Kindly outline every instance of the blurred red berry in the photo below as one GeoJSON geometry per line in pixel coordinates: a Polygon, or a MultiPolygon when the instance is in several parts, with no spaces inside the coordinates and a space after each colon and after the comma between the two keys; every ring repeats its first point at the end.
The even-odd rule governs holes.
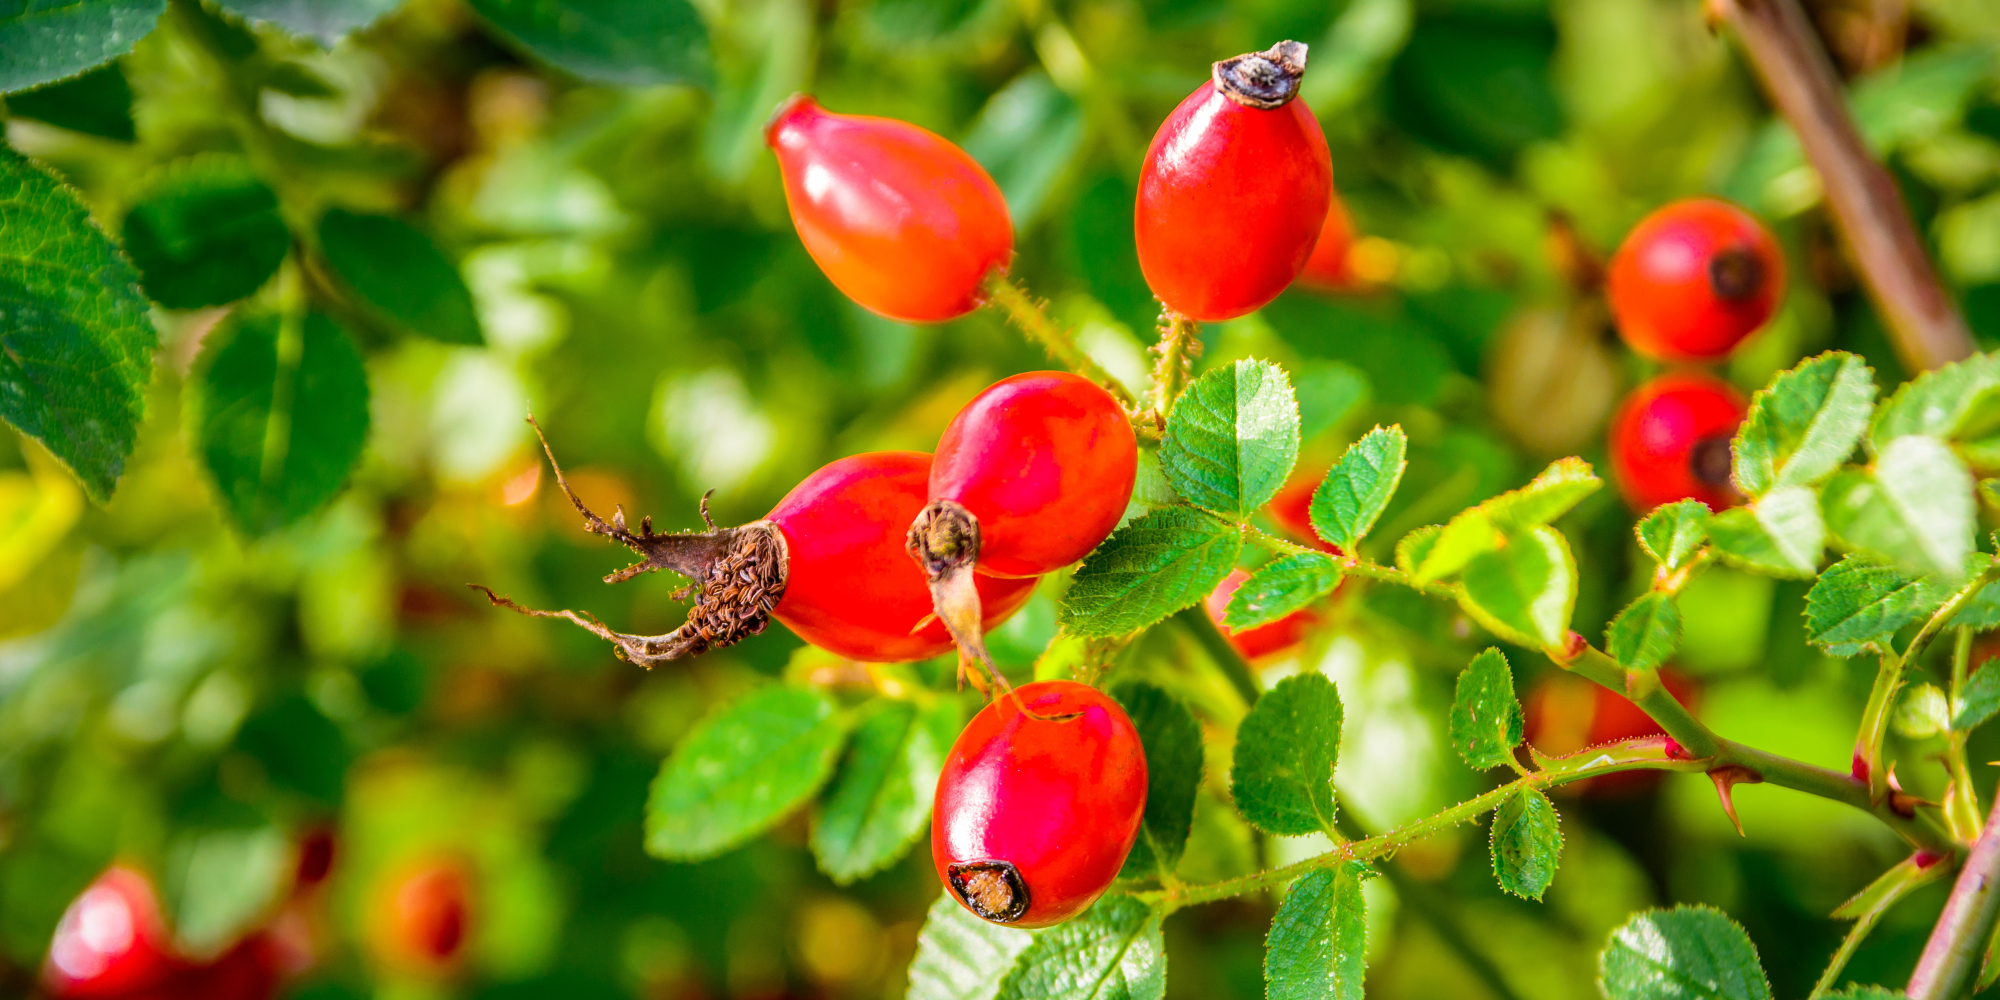
{"type": "Polygon", "coordinates": [[[1785,258],[1772,235],[1755,217],[1735,206],[1714,199],[1698,198],[1671,203],[1648,216],[1630,233],[1610,262],[1607,290],[1621,336],[1636,352],[1667,361],[1703,361],[1723,358],[1769,319],[1785,291],[1785,258]]]}
{"type": "Polygon", "coordinates": [[[57,926],[44,967],[44,981],[52,997],[75,1000],[132,996],[162,986],[187,966],[174,952],[170,934],[166,928],[155,889],[147,876],[120,864],[107,870],[70,904],[57,926]]]}
{"type": "Polygon", "coordinates": [[[1609,448],[1614,477],[1629,505],[1641,514],[1661,505],[1692,497],[1719,512],[1740,500],[1731,482],[1731,440],[1746,413],[1746,402],[1730,384],[1702,373],[1684,372],[1660,376],[1634,390],[1623,403],[1612,424],[1609,448]]]}

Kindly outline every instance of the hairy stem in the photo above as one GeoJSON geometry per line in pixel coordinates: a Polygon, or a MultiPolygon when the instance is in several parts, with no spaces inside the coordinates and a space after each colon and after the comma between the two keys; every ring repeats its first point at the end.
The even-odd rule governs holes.
{"type": "Polygon", "coordinates": [[[1164,429],[1172,407],[1186,384],[1192,359],[1200,354],[1199,328],[1196,323],[1168,309],[1163,313],[1159,341],[1151,350],[1158,357],[1153,378],[1154,387],[1153,408],[1158,427],[1164,429]]]}
{"type": "Polygon", "coordinates": [[[1030,295],[1024,287],[1005,275],[997,273],[985,284],[989,303],[1003,312],[1030,339],[1042,347],[1050,357],[1069,370],[1102,386],[1129,411],[1138,409],[1138,403],[1125,388],[1075,343],[1072,333],[1055,323],[1048,315],[1043,302],[1030,295]]]}
{"type": "Polygon", "coordinates": [[[1456,600],[1459,592],[1453,584],[1442,582],[1422,582],[1400,568],[1378,564],[1353,554],[1334,555],[1253,528],[1251,538],[1274,552],[1293,555],[1314,555],[1329,558],[1338,566],[1343,574],[1399,585],[1430,596],[1456,600]]]}
{"type": "MultiPolygon", "coordinates": [[[[1952,727],[1946,731],[1947,744],[1945,763],[1949,778],[1943,814],[1948,829],[1956,841],[1969,844],[1977,837],[1980,829],[1977,797],[1972,783],[1966,751],[1968,731],[1952,727]]],[[[1968,673],[1973,632],[1970,628],[1960,627],[1957,632],[1949,682],[1948,706],[1958,706],[1968,673]]]]}
{"type": "Polygon", "coordinates": [[[1979,968],[1980,960],[2000,909],[2000,891],[1996,891],[1995,879],[2000,879],[2000,796],[1996,796],[1995,806],[1961,868],[1953,888],[1905,991],[1912,1000],[1953,1000],[1966,992],[1979,968]]]}
{"type": "Polygon", "coordinates": [[[1838,79],[1797,0],[1708,0],[1713,17],[1731,24],[1774,107],[1789,121],[1824,188],[1829,210],[1883,319],[1900,359],[1913,370],[1926,370],[1971,355],[1975,349],[1970,332],[1939,279],[1889,172],[1872,156],[1844,104],[1838,79]]]}
{"type": "Polygon", "coordinates": [[[1227,640],[1209,617],[1203,605],[1197,604],[1176,613],[1173,617],[1203,648],[1247,704],[1254,704],[1261,692],[1255,673],[1245,659],[1227,640]]]}

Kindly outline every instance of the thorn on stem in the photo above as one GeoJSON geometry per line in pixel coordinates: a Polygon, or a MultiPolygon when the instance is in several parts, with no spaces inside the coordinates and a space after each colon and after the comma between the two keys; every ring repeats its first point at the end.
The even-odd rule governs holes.
{"type": "Polygon", "coordinates": [[[1740,836],[1747,836],[1739,817],[1733,801],[1733,786],[1740,783],[1760,783],[1764,780],[1760,773],[1739,765],[1729,765],[1709,771],[1709,776],[1714,783],[1722,808],[1740,836]]]}

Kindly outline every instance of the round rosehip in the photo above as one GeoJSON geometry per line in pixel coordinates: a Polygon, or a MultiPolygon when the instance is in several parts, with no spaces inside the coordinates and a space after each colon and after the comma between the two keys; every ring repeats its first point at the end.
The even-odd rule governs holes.
{"type": "Polygon", "coordinates": [[[1609,448],[1614,475],[1630,507],[1642,513],[1664,504],[1693,497],[1717,512],[1739,501],[1731,480],[1731,439],[1746,413],[1746,403],[1731,385],[1701,373],[1682,372],[1663,375],[1639,387],[1627,398],[1613,421],[1609,448]]]}
{"type": "Polygon", "coordinates": [[[1251,53],[1213,64],[1212,77],[1179,105],[1155,134],[1142,167],[1135,217],[1136,252],[1149,287],[1170,310],[1194,321],[1220,321],[1244,315],[1271,301],[1301,274],[1327,219],[1332,189],[1331,156],[1317,120],[1303,103],[1295,101],[1308,47],[1288,40],[1265,52],[1251,53]]]}
{"type": "Polygon", "coordinates": [[[443,973],[457,967],[476,922],[473,879],[462,861],[447,856],[418,859],[393,872],[376,887],[369,928],[376,957],[388,966],[414,972],[443,973]]]}
{"type": "Polygon", "coordinates": [[[1720,200],[1697,198],[1671,203],[1648,216],[1629,234],[1612,259],[1608,275],[1608,295],[1622,338],[1638,353],[1668,361],[1704,361],[1722,358],[1769,319],[1784,291],[1786,274],[1783,255],[1771,233],[1751,214],[1720,200]]]}
{"type": "Polygon", "coordinates": [[[1136,837],[1147,795],[1146,759],[1136,730],[1117,702],[1095,688],[1069,681],[1043,681],[1021,687],[1017,698],[996,699],[973,718],[952,746],[937,785],[932,826],[933,859],[939,877],[962,905],[986,920],[1025,928],[1044,927],[1069,919],[1089,907],[1115,879],[1136,837]]]}
{"type": "Polygon", "coordinates": [[[65,1000],[124,997],[163,986],[188,967],[174,951],[153,885],[145,875],[125,866],[112,866],[71,903],[58,924],[47,955],[43,978],[51,996],[65,1000]]]}
{"type": "Polygon", "coordinates": [[[1303,642],[1307,632],[1322,621],[1320,615],[1310,608],[1300,610],[1263,625],[1235,631],[1222,623],[1230,600],[1250,574],[1241,569],[1234,569],[1211,593],[1205,600],[1206,611],[1224,637],[1246,660],[1255,660],[1284,653],[1296,648],[1303,642]]]}
{"type": "Polygon", "coordinates": [[[1012,224],[1001,192],[983,168],[958,146],[918,126],[890,119],[829,113],[807,95],[797,95],[779,107],[766,128],[766,141],[777,155],[793,222],[808,252],[837,287],[860,305],[882,315],[907,322],[940,322],[965,314],[982,304],[985,279],[1008,266],[1013,244],[1012,224]]]}
{"type": "Polygon", "coordinates": [[[1355,274],[1349,257],[1358,236],[1337,190],[1330,189],[1329,205],[1323,225],[1311,254],[1298,278],[1299,284],[1318,291],[1335,293],[1352,292],[1363,289],[1367,284],[1355,274]]]}

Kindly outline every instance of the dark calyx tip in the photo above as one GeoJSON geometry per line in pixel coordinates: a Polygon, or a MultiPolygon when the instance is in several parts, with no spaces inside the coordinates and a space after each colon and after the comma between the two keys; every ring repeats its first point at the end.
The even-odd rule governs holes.
{"type": "Polygon", "coordinates": [[[910,527],[906,541],[907,549],[934,583],[940,581],[955,570],[967,569],[976,562],[981,548],[980,528],[976,517],[967,509],[954,501],[941,499],[932,502],[921,511],[910,527]]]}
{"type": "Polygon", "coordinates": [[[1732,441],[1729,435],[1718,434],[1699,439],[1689,451],[1689,469],[1696,480],[1712,487],[1725,487],[1731,485],[1732,455],[1732,441]]]}
{"type": "Polygon", "coordinates": [[[975,914],[995,923],[1012,923],[1025,914],[1030,904],[1028,889],[1015,866],[1006,861],[957,862],[948,867],[949,881],[954,892],[975,914]]]}
{"type": "Polygon", "coordinates": [[[1212,67],[1212,78],[1216,89],[1240,105],[1261,110],[1273,110],[1283,107],[1297,96],[1307,61],[1308,45],[1287,39],[1264,51],[1248,53],[1214,63],[1212,67]]]}
{"type": "Polygon", "coordinates": [[[1716,253],[1710,260],[1708,270],[1711,287],[1717,297],[1731,301],[1743,301],[1753,298],[1762,290],[1765,280],[1765,267],[1756,254],[1747,248],[1733,247],[1716,253]]]}

